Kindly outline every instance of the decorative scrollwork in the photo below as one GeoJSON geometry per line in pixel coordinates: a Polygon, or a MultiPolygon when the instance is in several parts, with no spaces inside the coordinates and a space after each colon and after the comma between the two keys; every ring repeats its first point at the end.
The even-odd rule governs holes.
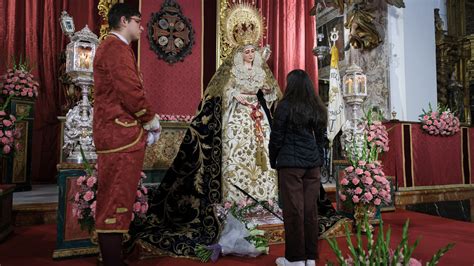
{"type": "Polygon", "coordinates": [[[183,61],[186,56],[190,54],[195,41],[195,32],[189,19],[183,15],[179,4],[174,0],[166,0],[163,4],[161,10],[158,12],[153,14],[148,24],[148,35],[151,47],[159,57],[161,59],[171,64],[175,63],[178,61],[183,61]]]}
{"type": "Polygon", "coordinates": [[[108,13],[111,7],[115,4],[120,2],[121,3],[125,1],[123,0],[100,0],[98,4],[98,13],[102,18],[102,24],[100,30],[100,35],[99,40],[103,40],[108,33],[109,31],[108,17],[108,13]]]}

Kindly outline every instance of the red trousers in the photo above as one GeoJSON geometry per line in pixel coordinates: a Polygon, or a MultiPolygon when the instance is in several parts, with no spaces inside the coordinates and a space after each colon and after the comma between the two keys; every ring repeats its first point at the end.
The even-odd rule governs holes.
{"type": "Polygon", "coordinates": [[[98,187],[95,226],[98,233],[127,233],[131,222],[133,206],[136,198],[137,185],[140,179],[140,175],[143,165],[145,149],[140,149],[132,152],[98,154],[98,187]]]}

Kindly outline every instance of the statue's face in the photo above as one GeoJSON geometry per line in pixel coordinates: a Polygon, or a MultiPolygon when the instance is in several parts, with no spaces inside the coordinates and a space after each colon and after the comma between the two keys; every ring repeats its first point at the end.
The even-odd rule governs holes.
{"type": "Polygon", "coordinates": [[[253,46],[249,46],[245,48],[244,47],[243,54],[243,59],[245,63],[252,63],[255,57],[255,48],[253,46]]]}

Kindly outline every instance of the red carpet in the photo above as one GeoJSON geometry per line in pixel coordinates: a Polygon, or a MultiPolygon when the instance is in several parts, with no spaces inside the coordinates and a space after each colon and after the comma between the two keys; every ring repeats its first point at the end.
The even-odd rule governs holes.
{"type": "MultiPolygon", "coordinates": [[[[474,265],[474,224],[463,222],[412,212],[398,210],[393,213],[384,213],[383,217],[386,225],[391,225],[392,231],[392,244],[399,243],[404,222],[408,217],[410,221],[409,231],[411,244],[417,237],[421,237],[421,242],[414,252],[414,257],[422,260],[423,264],[428,261],[437,249],[451,242],[455,242],[456,246],[442,258],[439,265],[474,265]]],[[[21,265],[43,266],[50,265],[65,265],[69,266],[90,265],[96,265],[96,260],[92,257],[69,259],[55,261],[51,259],[52,254],[55,247],[56,235],[56,225],[41,225],[29,227],[17,227],[12,235],[0,245],[0,266],[21,265]]],[[[230,265],[234,266],[257,265],[273,265],[276,258],[284,254],[284,245],[273,245],[270,249],[270,254],[253,259],[233,257],[224,257],[212,265],[230,265]]],[[[133,262],[132,265],[166,265],[181,266],[204,265],[199,262],[186,259],[175,259],[167,257],[133,262]]],[[[328,260],[336,261],[326,241],[320,241],[320,266],[328,260]]],[[[340,238],[339,245],[345,247],[345,238],[340,238]]]]}

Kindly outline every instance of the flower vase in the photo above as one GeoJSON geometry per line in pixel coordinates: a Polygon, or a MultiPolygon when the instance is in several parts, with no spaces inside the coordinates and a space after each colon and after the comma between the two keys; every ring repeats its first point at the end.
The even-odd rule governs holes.
{"type": "Polygon", "coordinates": [[[359,203],[354,206],[354,211],[355,227],[356,229],[359,224],[361,227],[361,232],[367,232],[366,225],[365,227],[364,220],[364,216],[367,215],[367,219],[369,227],[370,232],[371,231],[375,230],[371,224],[371,220],[373,220],[375,216],[377,210],[375,205],[373,204],[367,204],[359,203]]]}

